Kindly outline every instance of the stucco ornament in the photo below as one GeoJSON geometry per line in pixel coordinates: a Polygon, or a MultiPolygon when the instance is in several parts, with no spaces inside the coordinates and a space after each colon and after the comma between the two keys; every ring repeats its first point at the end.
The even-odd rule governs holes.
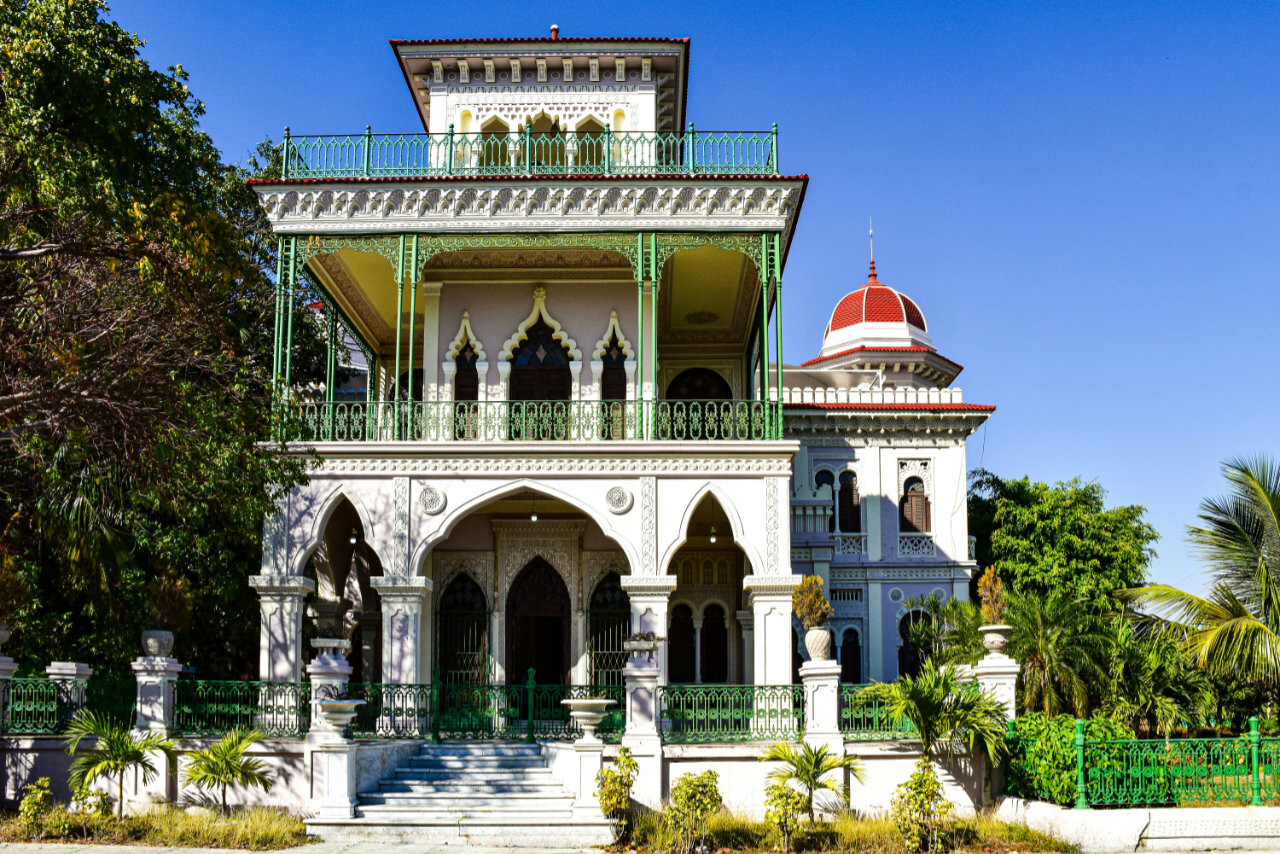
{"type": "Polygon", "coordinates": [[[613,486],[606,493],[606,503],[611,513],[618,514],[623,514],[629,511],[633,505],[634,500],[633,495],[630,491],[620,486],[613,486]]]}
{"type": "Polygon", "coordinates": [[[443,511],[446,507],[447,499],[444,493],[432,486],[426,486],[421,493],[419,500],[419,507],[426,515],[437,515],[443,511]]]}

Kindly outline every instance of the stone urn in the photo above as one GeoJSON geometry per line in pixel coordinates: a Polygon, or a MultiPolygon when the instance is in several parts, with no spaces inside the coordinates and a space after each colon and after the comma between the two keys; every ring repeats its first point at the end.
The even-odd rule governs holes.
{"type": "Polygon", "coordinates": [[[589,743],[596,743],[600,741],[595,733],[598,726],[609,711],[609,707],[615,704],[615,700],[608,698],[570,698],[561,700],[561,704],[568,708],[571,716],[581,727],[583,732],[582,741],[589,743]]]}
{"type": "Polygon", "coordinates": [[[141,634],[141,644],[144,656],[154,658],[168,658],[172,651],[174,643],[174,636],[172,632],[167,630],[155,629],[151,630],[144,630],[141,634]]]}
{"type": "Polygon", "coordinates": [[[826,626],[810,628],[805,633],[804,640],[805,646],[812,661],[823,661],[830,660],[832,648],[832,637],[826,626]]]}
{"type": "Polygon", "coordinates": [[[988,652],[996,654],[1003,654],[1008,642],[1008,637],[1012,627],[1004,624],[983,625],[979,629],[983,637],[983,646],[988,652]]]}
{"type": "Polygon", "coordinates": [[[8,641],[11,636],[11,632],[4,623],[0,623],[0,649],[8,641]]]}
{"type": "Polygon", "coordinates": [[[661,640],[657,639],[637,639],[623,641],[623,650],[631,656],[646,655],[648,660],[652,661],[655,653],[660,647],[661,640]]]}
{"type": "Polygon", "coordinates": [[[327,662],[335,660],[345,664],[346,654],[351,648],[351,642],[345,639],[333,638],[316,638],[311,640],[311,646],[318,651],[317,660],[327,662]]]}
{"type": "Polygon", "coordinates": [[[319,710],[321,719],[325,729],[338,732],[343,732],[357,714],[359,707],[365,704],[366,700],[354,699],[331,698],[317,700],[316,705],[319,710]]]}

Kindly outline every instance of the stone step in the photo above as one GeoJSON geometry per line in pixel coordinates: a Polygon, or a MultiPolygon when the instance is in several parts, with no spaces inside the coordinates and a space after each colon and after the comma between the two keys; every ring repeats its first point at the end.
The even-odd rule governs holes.
{"type": "MultiPolygon", "coordinates": [[[[551,777],[552,773],[549,767],[542,765],[534,767],[516,769],[510,768],[479,768],[457,769],[402,767],[395,769],[394,781],[415,780],[427,781],[438,780],[457,780],[461,779],[474,780],[478,782],[510,780],[514,778],[534,780],[551,777]]],[[[392,778],[384,778],[389,782],[392,778]]]]}
{"type": "Polygon", "coordinates": [[[509,793],[513,794],[524,793],[563,793],[563,786],[558,780],[550,779],[545,781],[527,782],[518,780],[496,781],[481,783],[469,780],[437,781],[439,782],[401,781],[380,783],[377,791],[368,794],[399,793],[413,792],[422,793],[452,793],[456,795],[476,794],[480,795],[509,793]]]}
{"type": "Polygon", "coordinates": [[[518,759],[512,758],[426,758],[414,757],[400,767],[408,769],[435,770],[442,770],[465,773],[471,771],[512,771],[533,770],[546,767],[545,759],[538,757],[522,758],[518,759]]]}
{"type": "Polygon", "coordinates": [[[558,847],[580,849],[588,846],[609,844],[612,840],[611,828],[606,820],[575,818],[561,814],[509,814],[474,816],[457,813],[443,813],[424,816],[419,810],[400,814],[386,813],[346,820],[310,819],[306,821],[308,834],[332,842],[361,842],[365,841],[459,843],[494,846],[558,847]]]}
{"type": "Polygon", "coordinates": [[[399,809],[415,807],[470,814],[481,811],[500,812],[504,814],[521,811],[534,812],[562,810],[571,808],[574,798],[564,794],[511,793],[491,794],[444,792],[439,793],[399,792],[378,792],[359,796],[358,809],[365,810],[380,807],[393,807],[399,809]]]}

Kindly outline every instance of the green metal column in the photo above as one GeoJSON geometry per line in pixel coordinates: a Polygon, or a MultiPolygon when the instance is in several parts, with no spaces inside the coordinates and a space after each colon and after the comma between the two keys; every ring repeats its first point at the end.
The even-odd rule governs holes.
{"type": "Polygon", "coordinates": [[[1076,755],[1076,796],[1075,809],[1089,809],[1085,773],[1085,721],[1077,719],[1075,729],[1074,743],[1076,755]]]}
{"type": "Polygon", "coordinates": [[[780,235],[771,235],[773,254],[773,270],[775,313],[775,336],[777,392],[776,427],[775,438],[783,439],[783,376],[782,306],[781,277],[782,273],[780,235]]]}
{"type": "Polygon", "coordinates": [[[410,302],[409,329],[408,333],[409,341],[407,360],[408,364],[408,370],[407,391],[409,402],[413,402],[414,354],[415,326],[416,312],[416,296],[418,283],[417,266],[417,258],[418,238],[415,234],[410,236],[410,261],[409,268],[410,302]]]}
{"type": "Polygon", "coordinates": [[[652,409],[653,415],[646,435],[646,439],[652,439],[654,434],[654,423],[657,417],[658,400],[660,396],[657,384],[658,342],[657,329],[657,308],[659,296],[659,272],[657,268],[657,251],[658,237],[657,233],[651,233],[650,238],[649,266],[650,272],[650,330],[652,335],[650,363],[649,367],[651,380],[652,409]]]}
{"type": "Polygon", "coordinates": [[[296,258],[296,236],[289,236],[284,246],[287,253],[283,266],[286,280],[286,288],[285,309],[287,310],[284,359],[284,396],[287,400],[291,395],[291,367],[293,322],[295,289],[297,277],[296,258]]]}
{"type": "Polygon", "coordinates": [[[768,235],[761,235],[761,250],[758,269],[761,285],[759,322],[758,326],[760,375],[759,380],[759,388],[760,398],[764,403],[766,415],[769,411],[768,404],[769,353],[768,338],[768,307],[770,266],[768,262],[768,235]]]}
{"type": "Polygon", "coordinates": [[[273,403],[279,400],[280,394],[279,382],[282,375],[282,355],[284,315],[283,311],[285,242],[288,238],[278,238],[277,245],[276,294],[275,307],[271,386],[273,403]]]}
{"type": "Polygon", "coordinates": [[[395,339],[394,386],[393,399],[398,405],[400,397],[401,352],[402,338],[404,281],[405,273],[404,268],[405,236],[400,234],[398,248],[396,273],[397,299],[395,318],[395,339]]]}
{"type": "Polygon", "coordinates": [[[637,266],[635,271],[637,286],[636,368],[635,373],[636,438],[643,438],[646,434],[646,408],[643,391],[644,381],[644,330],[643,303],[645,272],[644,238],[642,233],[637,233],[637,266]]]}
{"type": "Polygon", "coordinates": [[[1250,806],[1262,806],[1260,770],[1260,738],[1258,717],[1249,717],[1249,737],[1251,761],[1250,806]]]}
{"type": "Polygon", "coordinates": [[[333,403],[334,399],[334,385],[336,377],[336,349],[337,325],[337,313],[335,307],[326,301],[327,341],[326,368],[326,402],[333,403]]]}

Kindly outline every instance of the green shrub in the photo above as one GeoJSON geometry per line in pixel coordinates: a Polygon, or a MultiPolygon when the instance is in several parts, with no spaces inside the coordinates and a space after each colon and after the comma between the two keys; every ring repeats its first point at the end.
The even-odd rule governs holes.
{"type": "Polygon", "coordinates": [[[937,850],[940,824],[951,817],[953,812],[951,803],[945,798],[941,784],[927,755],[917,761],[913,774],[896,790],[891,802],[891,815],[895,826],[902,837],[907,850],[912,852],[937,850]]]}
{"type": "Polygon", "coordinates": [[[26,839],[37,840],[43,838],[49,813],[54,809],[54,802],[50,787],[51,783],[49,777],[40,777],[36,782],[22,787],[25,794],[19,806],[18,823],[21,834],[26,839]]]}
{"type": "Polygon", "coordinates": [[[792,840],[799,823],[799,817],[806,809],[806,796],[785,782],[775,782],[768,787],[766,794],[766,821],[777,833],[781,840],[785,852],[791,851],[792,840]]]}
{"type": "Polygon", "coordinates": [[[766,823],[723,810],[709,817],[706,824],[705,844],[708,850],[715,851],[726,849],[733,851],[755,850],[767,847],[771,837],[770,829],[766,823]]]}
{"type": "MultiPolygon", "coordinates": [[[[226,817],[214,813],[191,815],[170,807],[159,808],[144,814],[116,818],[73,813],[54,805],[48,814],[44,829],[45,839],[87,842],[101,844],[241,849],[246,850],[273,850],[298,846],[314,840],[307,837],[305,826],[299,818],[282,810],[257,807],[236,812],[226,817]]],[[[0,841],[24,841],[20,818],[10,820],[0,819],[0,841]]]]}
{"type": "Polygon", "coordinates": [[[597,795],[602,812],[611,821],[616,842],[621,842],[626,832],[626,820],[631,808],[631,794],[638,772],[638,764],[627,747],[621,747],[611,767],[600,769],[597,775],[597,795]]]}
{"type": "MultiPolygon", "coordinates": [[[[837,850],[840,842],[840,835],[834,827],[824,824],[813,826],[805,826],[797,829],[794,840],[794,852],[828,852],[837,850]]],[[[876,854],[881,854],[877,849],[876,854]]]]}
{"type": "MultiPolygon", "coordinates": [[[[1007,790],[1023,798],[1046,800],[1064,806],[1074,805],[1076,794],[1075,718],[1066,714],[1050,716],[1037,712],[1016,718],[1015,738],[1010,742],[1010,759],[1007,777],[1007,790]]],[[[1085,734],[1088,741],[1135,738],[1132,728],[1106,717],[1096,717],[1086,721],[1085,734]]],[[[1096,760],[1101,758],[1096,750],[1091,755],[1096,760]]]]}
{"type": "Polygon", "coordinates": [[[806,631],[826,625],[834,615],[834,610],[822,592],[823,582],[819,576],[809,575],[804,577],[799,585],[794,589],[792,603],[794,613],[806,631]]]}
{"type": "Polygon", "coordinates": [[[81,786],[73,790],[70,811],[82,815],[98,817],[109,816],[111,811],[111,800],[109,795],[105,792],[81,786]]]}
{"type": "Polygon", "coordinates": [[[705,846],[708,820],[721,810],[723,803],[718,788],[718,773],[710,770],[698,774],[687,773],[677,780],[670,793],[670,803],[665,813],[672,833],[675,850],[686,853],[693,850],[695,837],[699,846],[705,846]]]}
{"type": "Polygon", "coordinates": [[[225,814],[228,808],[227,791],[230,786],[257,787],[268,793],[273,785],[270,774],[262,760],[246,755],[247,749],[265,736],[261,731],[236,727],[230,731],[219,741],[205,749],[190,753],[183,780],[200,788],[211,788],[219,791],[221,811],[225,814]]]}

